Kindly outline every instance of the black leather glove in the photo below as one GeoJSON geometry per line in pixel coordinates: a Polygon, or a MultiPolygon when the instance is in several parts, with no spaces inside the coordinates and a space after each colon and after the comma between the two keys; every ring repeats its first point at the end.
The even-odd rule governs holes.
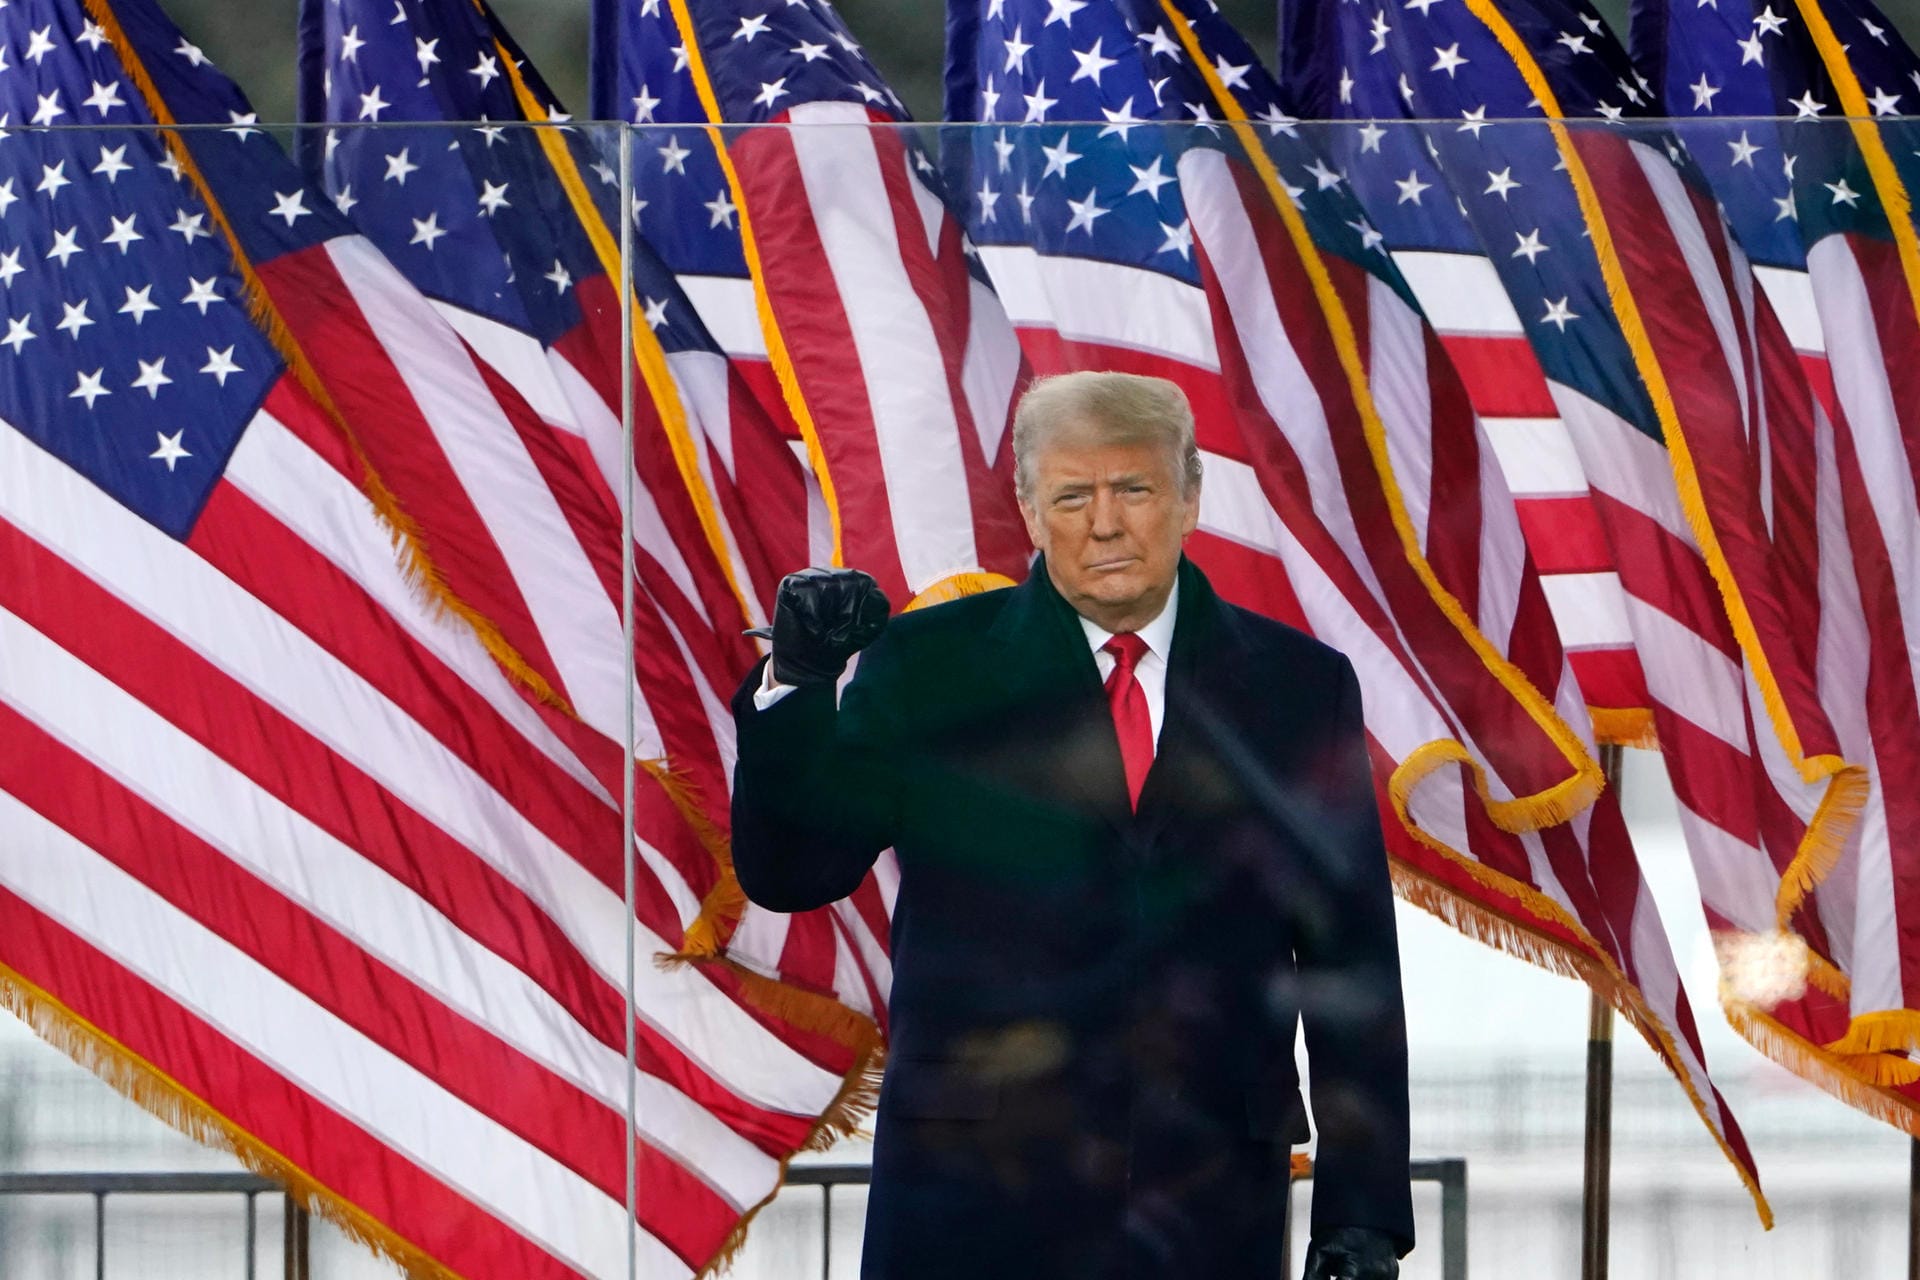
{"type": "Polygon", "coordinates": [[[852,655],[871,644],[882,633],[888,619],[890,604],[874,579],[863,571],[845,568],[809,568],[786,576],[779,586],[771,635],[774,680],[793,687],[836,683],[852,655]]]}
{"type": "Polygon", "coordinates": [[[1399,1274],[1397,1249],[1393,1238],[1386,1233],[1368,1228],[1336,1227],[1313,1239],[1309,1249],[1303,1280],[1396,1280],[1399,1274]]]}

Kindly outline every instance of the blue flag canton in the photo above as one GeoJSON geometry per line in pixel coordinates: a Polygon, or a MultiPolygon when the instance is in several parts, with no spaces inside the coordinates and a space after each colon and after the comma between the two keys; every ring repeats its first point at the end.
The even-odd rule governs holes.
{"type": "Polygon", "coordinates": [[[748,275],[736,209],[709,134],[701,125],[707,118],[691,71],[691,60],[666,0],[600,0],[614,16],[598,19],[612,24],[612,33],[602,41],[617,49],[612,95],[596,84],[598,113],[641,126],[630,135],[635,193],[640,202],[639,227],[669,268],[680,274],[745,279],[748,275]]]}
{"type": "Polygon", "coordinates": [[[804,101],[848,101],[905,121],[905,110],[835,12],[814,0],[712,3],[696,6],[697,49],[689,52],[674,14],[673,0],[631,0],[608,5],[600,41],[616,49],[610,78],[603,67],[596,103],[607,114],[644,127],[633,135],[635,183],[645,203],[640,226],[666,265],[679,274],[747,278],[737,210],[709,131],[702,127],[708,118],[692,73],[692,56],[700,53],[726,120],[737,123],[770,121],[804,101]]]}
{"type": "MultiPolygon", "coordinates": [[[[1439,168],[1511,300],[1548,378],[1578,390],[1657,439],[1657,417],[1613,313],[1604,278],[1553,131],[1527,119],[1543,113],[1519,66],[1462,0],[1413,0],[1395,12],[1353,3],[1334,3],[1331,19],[1343,31],[1339,98],[1344,115],[1433,120],[1425,135],[1439,168]]],[[[1683,158],[1671,135],[1629,122],[1658,110],[1654,96],[1597,13],[1549,0],[1526,6],[1504,3],[1500,11],[1519,32],[1566,114],[1600,117],[1568,128],[1616,130],[1667,149],[1676,161],[1683,158]]]]}
{"type": "MultiPolygon", "coordinates": [[[[970,227],[979,242],[1030,244],[1042,252],[1076,255],[1153,270],[1198,284],[1192,231],[1177,179],[1179,157],[1194,146],[1240,155],[1236,134],[1224,128],[1214,90],[1155,0],[988,0],[983,13],[956,13],[950,24],[950,42],[971,41],[970,57],[950,49],[949,111],[1007,127],[974,131],[968,201],[970,227]]],[[[1281,108],[1272,78],[1231,26],[1210,13],[1186,13],[1215,78],[1256,121],[1292,200],[1321,248],[1347,256],[1398,283],[1378,236],[1350,195],[1325,178],[1333,172],[1281,108]]]]}
{"type": "MultiPolygon", "coordinates": [[[[581,323],[578,282],[605,272],[534,129],[527,126],[508,60],[486,15],[467,0],[333,0],[316,8],[324,43],[320,60],[327,119],[340,126],[326,130],[318,166],[333,202],[425,292],[552,344],[581,323]],[[392,122],[478,122],[414,128],[392,122]]],[[[527,65],[517,68],[545,116],[567,131],[565,142],[616,239],[619,175],[612,161],[592,148],[527,65]]]]}
{"type": "Polygon", "coordinates": [[[886,83],[837,13],[822,0],[704,0],[687,6],[723,118],[731,125],[775,121],[797,105],[835,101],[859,104],[883,116],[902,121],[910,118],[903,103],[886,83]]]}
{"type": "MultiPolygon", "coordinates": [[[[281,371],[281,361],[248,315],[239,274],[213,215],[199,198],[185,166],[155,131],[134,82],[103,31],[71,5],[42,0],[14,0],[0,16],[0,309],[0,416],[149,522],[174,537],[187,537],[236,444],[281,371]],[[93,123],[96,130],[38,127],[93,123]]],[[[205,60],[199,50],[182,40],[166,55],[197,64],[205,60]]],[[[246,122],[233,126],[264,141],[246,122]]]]}

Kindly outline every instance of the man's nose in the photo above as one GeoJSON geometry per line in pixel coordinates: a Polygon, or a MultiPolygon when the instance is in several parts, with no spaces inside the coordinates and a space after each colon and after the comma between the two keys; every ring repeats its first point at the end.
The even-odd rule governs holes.
{"type": "Polygon", "coordinates": [[[1119,516],[1119,504],[1116,495],[1106,490],[1095,490],[1091,504],[1091,536],[1096,539],[1105,540],[1119,536],[1123,531],[1119,516]]]}

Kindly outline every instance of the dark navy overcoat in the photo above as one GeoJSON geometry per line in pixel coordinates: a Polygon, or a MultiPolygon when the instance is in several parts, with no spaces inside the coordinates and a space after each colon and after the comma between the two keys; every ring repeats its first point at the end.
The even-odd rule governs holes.
{"type": "Polygon", "coordinates": [[[756,711],[757,669],[735,698],[740,750],[733,807],[734,865],[750,899],[776,911],[807,910],[850,894],[884,848],[896,849],[901,874],[893,921],[889,1059],[879,1105],[863,1267],[866,1280],[1225,1280],[1278,1280],[1290,1150],[1310,1137],[1295,1064],[1296,1027],[1304,1021],[1317,1141],[1312,1223],[1377,1227],[1411,1247],[1405,1030],[1388,874],[1353,668],[1342,655],[1296,630],[1220,601],[1197,568],[1183,561],[1161,740],[1136,813],[1129,806],[1116,737],[1089,643],[1040,562],[1026,584],[895,617],[841,694],[810,687],[756,711]]]}

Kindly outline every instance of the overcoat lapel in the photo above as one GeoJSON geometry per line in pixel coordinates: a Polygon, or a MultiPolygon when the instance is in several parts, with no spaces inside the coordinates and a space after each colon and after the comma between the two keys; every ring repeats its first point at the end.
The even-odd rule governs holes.
{"type": "Polygon", "coordinates": [[[1179,608],[1169,657],[1164,717],[1154,763],[1145,781],[1137,813],[1128,801],[1123,763],[1097,667],[1073,609],[1058,595],[1039,557],[1026,583],[1016,588],[990,633],[1003,649],[994,670],[1008,698],[1008,706],[1041,735],[1078,744],[1069,767],[1075,776],[1058,780],[1060,795],[1080,798],[1125,837],[1124,846],[1143,854],[1182,812],[1184,799],[1205,778],[1218,779],[1223,772],[1212,759],[1208,722],[1237,714],[1244,696],[1246,667],[1231,617],[1198,569],[1181,560],[1179,608]]]}
{"type": "Polygon", "coordinates": [[[1217,733],[1211,731],[1222,718],[1234,719],[1245,712],[1247,666],[1232,618],[1197,568],[1184,559],[1181,564],[1179,608],[1169,658],[1163,722],[1154,762],[1145,781],[1134,832],[1144,850],[1156,849],[1165,828],[1182,826],[1180,819],[1192,803],[1211,791],[1228,772],[1217,759],[1217,733]]]}
{"type": "Polygon", "coordinates": [[[1095,662],[1073,608],[1054,590],[1043,557],[1038,557],[1026,582],[1015,589],[989,634],[1000,647],[994,670],[1008,698],[1008,709],[1028,726],[1043,759],[1052,756],[1052,778],[1039,779],[1053,790],[1055,798],[1084,808],[1125,831],[1133,820],[1117,738],[1095,662]],[[1047,744],[1070,746],[1065,753],[1045,751],[1047,744]]]}

